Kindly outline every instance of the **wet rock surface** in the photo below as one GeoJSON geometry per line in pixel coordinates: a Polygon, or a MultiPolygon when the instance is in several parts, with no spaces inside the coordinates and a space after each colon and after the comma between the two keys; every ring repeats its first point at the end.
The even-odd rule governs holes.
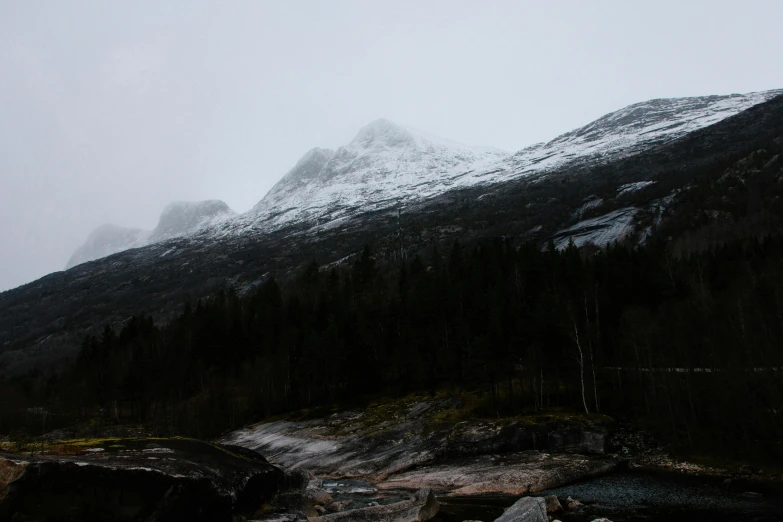
{"type": "Polygon", "coordinates": [[[314,420],[281,420],[259,424],[231,433],[222,439],[223,443],[248,447],[269,456],[271,462],[291,472],[309,472],[324,478],[322,486],[332,501],[322,503],[324,514],[308,506],[306,515],[326,517],[405,502],[408,492],[425,488],[432,489],[443,499],[451,495],[484,495],[491,494],[522,495],[610,472],[617,466],[618,459],[605,455],[610,419],[577,415],[541,415],[492,421],[472,417],[465,419],[459,397],[428,399],[414,397],[373,406],[361,411],[345,411],[314,420]]]}
{"type": "Polygon", "coordinates": [[[75,445],[66,446],[68,454],[47,454],[30,456],[3,454],[0,458],[0,520],[95,520],[138,521],[149,520],[230,521],[234,513],[253,513],[272,499],[287,483],[284,472],[268,463],[260,454],[243,448],[207,443],[191,439],[110,439],[83,446],[75,445]]]}
{"type": "Polygon", "coordinates": [[[545,502],[543,498],[533,497],[523,497],[506,510],[495,522],[548,522],[545,502]]]}
{"type": "Polygon", "coordinates": [[[495,493],[518,495],[540,491],[560,485],[610,472],[616,467],[616,461],[607,459],[597,459],[572,455],[555,455],[531,451],[501,455],[491,455],[447,461],[397,474],[378,484],[379,488],[408,488],[429,487],[465,495],[495,493]]]}
{"type": "Polygon", "coordinates": [[[607,437],[606,418],[600,418],[594,422],[578,416],[547,417],[499,420],[495,422],[480,419],[453,421],[442,421],[459,412],[461,405],[457,397],[431,400],[411,399],[361,411],[348,411],[314,420],[298,421],[285,420],[258,424],[229,434],[221,442],[247,447],[269,456],[271,462],[290,470],[307,470],[326,478],[360,478],[394,487],[418,488],[429,487],[452,489],[444,478],[425,479],[422,470],[438,464],[436,475],[454,474],[454,488],[466,487],[468,481],[477,482],[468,474],[478,472],[486,475],[486,481],[503,479],[503,474],[492,468],[507,462],[510,468],[518,465],[529,471],[533,465],[543,465],[549,477],[539,475],[504,491],[515,493],[550,487],[568,481],[613,469],[614,460],[586,458],[581,454],[602,455],[605,451],[607,437]],[[475,456],[513,454],[517,457],[498,461],[470,460],[475,456]],[[558,458],[550,458],[540,451],[558,453],[558,458]],[[420,470],[409,476],[404,473],[414,468],[420,470]],[[562,467],[561,473],[553,472],[562,467]]]}

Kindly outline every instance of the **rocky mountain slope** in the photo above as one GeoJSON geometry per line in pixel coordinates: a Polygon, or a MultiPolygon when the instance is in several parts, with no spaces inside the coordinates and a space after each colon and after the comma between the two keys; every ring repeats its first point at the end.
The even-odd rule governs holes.
{"type": "MultiPolygon", "coordinates": [[[[243,293],[274,273],[281,277],[313,258],[325,265],[342,261],[371,242],[380,261],[413,255],[435,242],[470,241],[502,236],[518,241],[526,240],[604,244],[615,239],[641,241],[676,217],[699,211],[729,212],[720,208],[722,196],[733,197],[728,184],[710,205],[693,201],[693,192],[705,179],[718,179],[737,161],[748,160],[740,169],[747,180],[756,171],[777,180],[776,150],[783,148],[783,90],[749,95],[651,101],[629,107],[545,144],[529,147],[511,156],[493,149],[458,146],[381,121],[364,128],[352,143],[335,151],[312,150],[252,211],[180,236],[125,251],[48,276],[0,295],[0,373],[12,374],[42,364],[50,366],[71,355],[87,331],[95,332],[109,322],[119,326],[131,315],[143,311],[163,320],[187,298],[206,296],[228,285],[243,293]]],[[[767,189],[758,197],[773,198],[776,191],[767,189]]],[[[698,214],[699,219],[711,219],[712,214],[698,214]]]]}
{"type": "Polygon", "coordinates": [[[234,216],[235,212],[230,209],[226,203],[218,200],[209,200],[197,202],[173,202],[164,209],[154,231],[121,227],[110,224],[102,225],[92,232],[85,243],[76,250],[67,263],[66,270],[82,263],[105,257],[115,253],[195,232],[203,228],[217,224],[234,216]]]}

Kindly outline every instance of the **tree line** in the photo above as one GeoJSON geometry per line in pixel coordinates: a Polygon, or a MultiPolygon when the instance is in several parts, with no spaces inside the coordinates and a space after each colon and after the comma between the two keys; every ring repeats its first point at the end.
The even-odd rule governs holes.
{"type": "Polygon", "coordinates": [[[39,408],[73,422],[96,418],[119,423],[145,423],[166,432],[206,437],[284,412],[360,404],[373,397],[419,392],[478,390],[486,394],[486,415],[498,416],[562,408],[629,418],[653,428],[675,445],[747,458],[780,458],[783,349],[783,237],[733,242],[713,249],[675,255],[664,241],[631,248],[615,245],[603,249],[567,247],[563,250],[497,239],[466,247],[458,243],[436,246],[413,259],[395,263],[377,262],[369,245],[344,266],[321,267],[313,261],[285,282],[272,277],[244,296],[228,288],[209,299],[187,302],[179,315],[163,325],[141,315],[84,340],[77,360],[67,371],[45,379],[33,375],[4,383],[0,389],[0,430],[8,432],[30,424],[31,408],[39,408]]]}

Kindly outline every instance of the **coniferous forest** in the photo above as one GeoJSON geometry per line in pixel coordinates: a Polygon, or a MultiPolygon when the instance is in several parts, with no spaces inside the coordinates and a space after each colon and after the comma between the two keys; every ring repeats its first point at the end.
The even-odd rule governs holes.
{"type": "Polygon", "coordinates": [[[558,250],[499,239],[465,247],[456,242],[445,248],[435,247],[402,263],[377,263],[369,246],[344,266],[320,267],[313,261],[293,278],[277,281],[273,276],[244,296],[227,289],[210,299],[186,302],[182,313],[163,326],[146,317],[135,317],[82,343],[78,360],[66,371],[50,378],[35,374],[3,383],[0,430],[30,436],[41,432],[41,410],[47,429],[96,418],[108,423],[144,423],[162,432],[206,437],[284,412],[362,404],[380,395],[473,391],[482,394],[487,417],[559,409],[603,413],[651,428],[672,445],[687,450],[712,451],[738,458],[783,460],[780,444],[783,352],[783,237],[732,242],[712,249],[674,255],[664,241],[632,248],[620,246],[558,250]]]}

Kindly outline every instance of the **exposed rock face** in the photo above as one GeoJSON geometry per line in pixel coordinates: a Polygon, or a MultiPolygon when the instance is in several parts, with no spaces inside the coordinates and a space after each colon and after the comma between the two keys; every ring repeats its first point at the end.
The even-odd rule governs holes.
{"type": "Polygon", "coordinates": [[[428,487],[440,490],[447,490],[457,494],[471,495],[476,494],[503,494],[520,495],[537,492],[586,478],[611,472],[617,465],[616,461],[609,459],[549,454],[537,452],[524,452],[501,455],[485,455],[477,457],[449,460],[409,470],[392,476],[378,484],[378,488],[417,488],[428,487]]]}
{"type": "Polygon", "coordinates": [[[320,476],[336,478],[361,477],[373,481],[382,481],[391,475],[444,458],[450,459],[469,456],[518,452],[529,450],[549,451],[562,453],[603,454],[607,433],[606,428],[597,424],[583,426],[574,421],[552,419],[535,424],[518,421],[499,423],[478,420],[440,425],[433,423],[433,418],[455,410],[459,403],[455,398],[430,401],[412,400],[395,404],[380,416],[372,417],[383,410],[348,411],[322,419],[302,422],[279,421],[254,425],[229,434],[222,441],[250,448],[272,457],[273,462],[287,469],[308,470],[320,476]],[[383,419],[383,415],[389,415],[391,419],[383,419]]]}
{"type": "Polygon", "coordinates": [[[345,412],[317,420],[299,422],[281,421],[260,424],[237,431],[225,437],[222,442],[250,448],[271,456],[272,461],[285,469],[310,471],[320,476],[334,478],[361,478],[377,483],[380,488],[433,488],[462,494],[493,493],[521,494],[539,491],[586,477],[611,471],[617,465],[615,460],[603,457],[607,428],[597,424],[582,424],[574,419],[537,418],[539,423],[517,421],[495,423],[478,420],[439,425],[433,419],[447,416],[458,407],[458,399],[419,400],[408,399],[359,412],[345,412]]]}
{"type": "Polygon", "coordinates": [[[273,498],[285,484],[284,473],[270,464],[259,454],[242,448],[210,444],[190,439],[148,440],[139,439],[119,439],[90,449],[79,455],[45,455],[32,457],[8,456],[0,460],[0,520],[46,520],[69,521],[98,520],[133,521],[230,521],[233,513],[251,513],[273,498]]]}
{"type": "Polygon", "coordinates": [[[495,522],[548,522],[546,506],[543,498],[535,497],[523,497],[505,511],[503,515],[495,520],[495,522]]]}
{"type": "Polygon", "coordinates": [[[91,233],[86,241],[73,254],[67,263],[66,268],[67,269],[85,262],[100,258],[129,249],[144,246],[153,232],[146,230],[120,227],[112,224],[107,224],[99,227],[91,233]]]}

